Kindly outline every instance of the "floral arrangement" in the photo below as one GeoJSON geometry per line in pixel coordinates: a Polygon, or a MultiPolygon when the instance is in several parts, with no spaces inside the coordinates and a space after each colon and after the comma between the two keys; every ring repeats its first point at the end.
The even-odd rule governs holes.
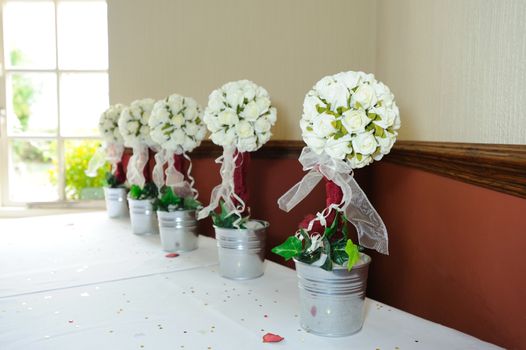
{"type": "Polygon", "coordinates": [[[149,147],[156,147],[156,144],[150,136],[150,128],[148,124],[155,100],[148,98],[134,101],[128,106],[122,109],[118,122],[119,130],[123,138],[125,145],[133,148],[133,154],[128,163],[127,174],[127,179],[130,184],[142,187],[149,181],[149,174],[145,174],[144,170],[149,158],[149,147]]]}
{"type": "Polygon", "coordinates": [[[201,203],[191,196],[187,197],[182,197],[175,194],[171,187],[165,186],[159,192],[158,196],[154,202],[154,210],[170,212],[181,210],[195,210],[201,207],[201,203]]]}
{"type": "Polygon", "coordinates": [[[307,94],[304,101],[303,112],[300,124],[304,141],[317,154],[324,152],[335,159],[346,160],[352,168],[361,168],[376,160],[380,160],[384,155],[388,154],[398,135],[397,131],[400,127],[400,119],[399,110],[394,100],[394,96],[386,85],[376,80],[372,74],[349,71],[325,77],[318,82],[307,94]]]}
{"type": "Polygon", "coordinates": [[[194,99],[176,94],[173,94],[165,99],[158,101],[154,104],[148,124],[150,129],[150,135],[152,139],[164,149],[174,151],[190,152],[199,145],[206,135],[206,126],[201,119],[201,108],[194,99]]]}
{"type": "Polygon", "coordinates": [[[172,94],[166,98],[155,103],[148,123],[150,128],[150,136],[161,147],[155,158],[156,164],[153,170],[153,180],[160,189],[166,185],[170,190],[166,190],[166,199],[174,198],[169,195],[172,190],[178,198],[197,198],[198,192],[194,187],[195,182],[191,174],[192,163],[190,158],[187,154],[199,145],[205,136],[207,131],[202,119],[201,108],[194,99],[176,94],[172,94]],[[182,171],[186,160],[189,164],[186,176],[191,182],[186,181],[182,171]],[[165,172],[164,168],[166,163],[168,164],[165,172]]]}
{"type": "Polygon", "coordinates": [[[121,104],[117,104],[111,106],[100,115],[98,126],[99,131],[104,143],[95,153],[90,160],[85,172],[88,176],[92,177],[96,176],[98,169],[104,166],[107,160],[111,165],[111,171],[106,174],[106,180],[107,186],[111,188],[124,187],[125,177],[122,165],[122,158],[124,150],[124,141],[118,127],[118,122],[121,113],[125,106],[121,104]]]}
{"type": "Polygon", "coordinates": [[[275,123],[277,115],[276,108],[272,106],[268,92],[262,87],[248,80],[242,80],[228,83],[210,93],[207,107],[205,110],[203,119],[208,129],[211,133],[211,139],[214,143],[223,147],[223,155],[215,161],[222,164],[221,171],[222,183],[213,189],[209,205],[198,212],[198,220],[212,215],[215,226],[226,228],[244,228],[249,219],[249,209],[246,205],[248,198],[248,192],[246,184],[246,175],[250,158],[250,152],[256,151],[272,137],[271,128],[275,123]],[[214,209],[221,206],[221,213],[215,213],[214,209]]]}
{"type": "Polygon", "coordinates": [[[157,198],[158,194],[158,190],[157,186],[153,183],[149,182],[145,183],[144,187],[137,185],[132,185],[130,188],[129,196],[131,199],[138,200],[142,200],[153,199],[157,198]]]}
{"type": "Polygon", "coordinates": [[[214,143],[221,146],[235,146],[239,152],[254,152],[269,140],[272,135],[270,130],[276,121],[276,109],[272,107],[268,92],[263,88],[248,80],[242,80],[227,83],[210,94],[208,105],[204,114],[204,120],[211,133],[211,138],[214,143]]]}
{"type": "Polygon", "coordinates": [[[134,101],[127,107],[123,108],[118,121],[119,130],[123,138],[125,145],[132,147],[138,145],[154,146],[155,144],[150,135],[150,128],[148,124],[149,120],[155,101],[149,97],[144,99],[134,101]]]}
{"type": "Polygon", "coordinates": [[[288,211],[305,198],[323,178],[326,182],[326,208],[315,215],[308,215],[300,224],[297,232],[282,244],[271,250],[286,259],[294,258],[307,264],[318,264],[324,269],[330,271],[334,265],[346,265],[349,271],[359,259],[361,247],[372,248],[384,254],[388,253],[387,231],[383,222],[352,175],[354,169],[366,166],[374,160],[378,161],[389,152],[395,141],[400,124],[399,110],[388,87],[376,80],[372,74],[350,71],[322,78],[305,96],[303,116],[300,121],[303,138],[308,147],[304,148],[299,160],[308,174],[277,201],[281,209],[288,211]],[[355,226],[359,245],[355,244],[350,236],[348,221],[355,226]]]}

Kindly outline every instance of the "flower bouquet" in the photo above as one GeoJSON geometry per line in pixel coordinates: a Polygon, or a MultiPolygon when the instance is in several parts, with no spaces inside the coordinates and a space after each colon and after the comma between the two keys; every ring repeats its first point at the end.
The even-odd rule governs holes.
{"type": "Polygon", "coordinates": [[[294,258],[300,286],[301,324],[306,331],[326,336],[343,336],[359,331],[363,325],[364,303],[368,269],[371,257],[361,252],[362,247],[374,249],[383,254],[388,254],[387,230],[382,220],[353,177],[353,170],[379,160],[389,152],[396,138],[400,123],[399,110],[388,87],[376,80],[372,74],[351,71],[329,76],[320,80],[305,97],[303,114],[300,122],[303,138],[307,145],[299,158],[304,170],[309,170],[305,177],[278,200],[279,207],[287,212],[305,198],[321,179],[325,179],[327,196],[325,209],[315,215],[309,215],[300,223],[298,231],[279,246],[271,250],[287,260],[294,258]],[[349,230],[348,221],[355,226],[359,245],[353,242],[349,230]]]}
{"type": "Polygon", "coordinates": [[[124,141],[120,133],[118,126],[118,121],[121,112],[124,106],[119,103],[110,107],[101,114],[98,125],[101,136],[103,140],[103,146],[98,149],[89,162],[86,172],[87,176],[96,176],[98,169],[104,166],[107,161],[111,164],[111,170],[106,173],[106,181],[107,185],[104,188],[107,212],[110,218],[115,218],[127,216],[128,210],[126,203],[126,188],[124,184],[125,178],[122,162],[122,158],[124,150],[124,141]]]}
{"type": "Polygon", "coordinates": [[[246,204],[248,200],[248,192],[246,184],[246,176],[251,152],[255,151],[268,141],[272,135],[270,130],[276,121],[276,109],[272,107],[268,92],[263,88],[248,80],[227,83],[210,94],[208,104],[204,114],[204,120],[211,133],[211,138],[214,143],[223,147],[223,155],[215,161],[221,164],[221,172],[222,183],[213,189],[209,205],[198,212],[198,220],[212,215],[218,245],[220,272],[222,276],[233,279],[249,279],[263,275],[266,232],[269,225],[266,221],[249,219],[250,210],[246,204]],[[221,212],[214,212],[219,207],[221,212]]]}
{"type": "Polygon", "coordinates": [[[120,132],[124,140],[125,145],[133,149],[133,154],[128,162],[127,173],[127,180],[131,186],[128,198],[132,230],[136,234],[157,233],[157,228],[156,217],[153,212],[153,200],[157,199],[158,190],[155,184],[150,181],[150,175],[146,167],[149,157],[150,152],[149,147],[157,147],[156,143],[150,138],[150,129],[148,123],[155,100],[147,98],[145,99],[133,101],[130,106],[124,108],[121,113],[118,123],[120,132]]]}
{"type": "Polygon", "coordinates": [[[160,149],[155,156],[156,163],[153,172],[153,180],[160,190],[159,196],[154,203],[154,207],[157,211],[161,241],[163,249],[170,252],[181,251],[190,251],[197,248],[198,235],[195,211],[202,205],[197,201],[198,192],[194,187],[195,181],[191,175],[192,163],[187,153],[191,151],[199,145],[206,134],[206,127],[201,118],[201,108],[194,99],[173,94],[168,97],[155,103],[148,123],[152,140],[158,144],[160,149]],[[186,178],[183,172],[185,160],[188,164],[186,178]]]}

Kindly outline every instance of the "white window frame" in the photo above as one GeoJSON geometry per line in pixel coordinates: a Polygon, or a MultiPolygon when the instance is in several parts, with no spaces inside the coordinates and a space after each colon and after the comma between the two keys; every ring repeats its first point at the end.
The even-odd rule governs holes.
{"type": "MultiPolygon", "coordinates": [[[[67,140],[101,140],[100,135],[84,136],[65,136],[61,135],[60,130],[61,114],[60,109],[60,78],[61,74],[73,73],[107,73],[109,83],[109,68],[103,69],[60,69],[58,62],[58,3],[73,0],[48,0],[54,2],[55,48],[55,62],[56,64],[54,69],[46,69],[6,68],[4,50],[4,30],[3,21],[4,7],[7,2],[26,1],[24,0],[0,0],[1,4],[0,13],[0,62],[2,62],[0,70],[0,206],[20,206],[54,208],[52,207],[63,208],[71,207],[76,208],[99,208],[103,206],[103,200],[67,200],[65,189],[65,157],[64,142],[67,140]],[[57,130],[55,135],[43,136],[29,136],[23,135],[9,136],[7,130],[6,103],[6,75],[13,73],[54,73],[56,78],[57,108],[57,130]],[[9,195],[9,178],[8,173],[9,151],[8,146],[10,140],[23,140],[30,141],[34,140],[49,141],[57,141],[58,180],[57,182],[58,196],[58,201],[40,202],[15,202],[10,200],[9,195]]],[[[96,0],[107,4],[107,0],[96,0]]]]}

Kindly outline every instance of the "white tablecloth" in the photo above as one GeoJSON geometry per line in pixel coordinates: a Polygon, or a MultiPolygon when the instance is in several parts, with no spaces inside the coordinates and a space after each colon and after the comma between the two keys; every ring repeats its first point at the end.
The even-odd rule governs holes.
{"type": "Polygon", "coordinates": [[[201,236],[199,250],[170,259],[160,249],[157,237],[141,237],[130,234],[127,222],[107,220],[102,212],[30,219],[0,220],[0,288],[0,349],[267,349],[271,348],[302,349],[497,349],[497,347],[456,331],[422,319],[372,300],[367,300],[367,314],[363,330],[355,335],[342,338],[325,338],[309,334],[300,329],[298,314],[298,294],[295,271],[267,261],[265,275],[258,279],[240,282],[223,279],[217,274],[215,241],[201,236]],[[262,344],[262,337],[267,331],[286,337],[281,343],[262,344]]]}

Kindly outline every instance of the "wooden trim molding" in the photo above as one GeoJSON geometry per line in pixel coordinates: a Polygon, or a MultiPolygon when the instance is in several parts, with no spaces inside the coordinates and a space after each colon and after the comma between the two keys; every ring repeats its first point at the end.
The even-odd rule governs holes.
{"type": "Polygon", "coordinates": [[[526,198],[526,145],[508,145],[460,143],[402,141],[398,141],[389,155],[384,160],[397,164],[413,167],[437,174],[519,197],[526,198]]]}
{"type": "MultiPolygon", "coordinates": [[[[419,169],[497,191],[520,197],[526,198],[526,145],[508,145],[411,141],[410,141],[397,141],[390,154],[384,157],[384,161],[419,169]]],[[[253,158],[263,158],[267,159],[286,158],[298,159],[304,145],[303,141],[291,141],[271,140],[259,150],[253,153],[253,158]]],[[[215,158],[220,156],[222,152],[221,147],[214,145],[210,140],[206,140],[192,152],[192,158],[215,158]]]]}

